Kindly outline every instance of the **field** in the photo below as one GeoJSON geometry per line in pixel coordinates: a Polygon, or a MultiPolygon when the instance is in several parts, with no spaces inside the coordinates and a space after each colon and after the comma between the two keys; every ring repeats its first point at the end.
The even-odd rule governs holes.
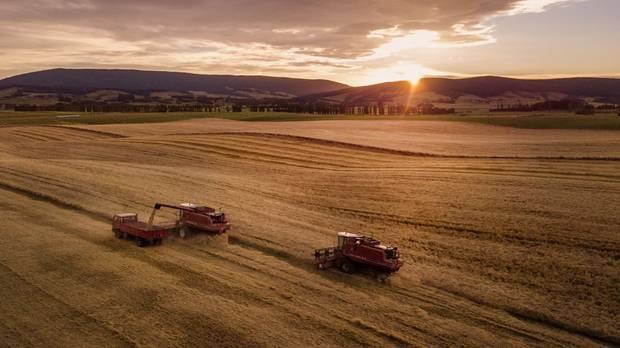
{"type": "MultiPolygon", "coordinates": [[[[483,124],[528,129],[577,129],[620,130],[620,118],[615,111],[601,111],[594,115],[577,115],[569,112],[555,111],[529,113],[509,112],[491,112],[483,108],[457,104],[457,113],[449,115],[418,115],[414,116],[360,115],[321,115],[269,112],[239,112],[231,113],[203,112],[137,113],[84,113],[62,112],[26,112],[0,111],[0,126],[31,125],[120,124],[169,122],[196,119],[225,119],[250,122],[280,122],[303,121],[344,120],[385,120],[418,121],[447,121],[465,123],[483,124]]],[[[450,108],[456,105],[445,104],[441,107],[450,108]]]]}
{"type": "Polygon", "coordinates": [[[96,125],[33,121],[0,128],[0,284],[0,341],[9,346],[335,346],[600,346],[620,344],[620,213],[620,132],[608,130],[564,129],[521,129],[435,119],[376,121],[346,120],[302,122],[245,122],[206,118],[163,123],[96,125]],[[190,200],[224,208],[234,223],[227,242],[207,239],[167,240],[159,247],[139,248],[129,241],[114,239],[109,220],[114,212],[136,211],[145,219],[156,201],[176,203],[190,200]],[[364,275],[347,275],[336,270],[318,271],[312,265],[313,248],[335,245],[336,230],[364,233],[399,246],[406,264],[386,285],[364,275]]]}

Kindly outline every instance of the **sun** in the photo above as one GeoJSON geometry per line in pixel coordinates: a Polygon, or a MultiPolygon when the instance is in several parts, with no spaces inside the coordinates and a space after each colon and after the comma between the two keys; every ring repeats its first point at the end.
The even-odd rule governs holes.
{"type": "Polygon", "coordinates": [[[428,75],[432,75],[434,72],[433,70],[418,64],[412,63],[398,67],[401,72],[402,72],[404,79],[409,81],[412,85],[416,85],[419,81],[419,80],[428,75]]]}
{"type": "Polygon", "coordinates": [[[409,81],[413,87],[425,76],[436,75],[440,74],[436,71],[416,63],[408,62],[404,62],[400,61],[390,66],[374,69],[370,71],[366,74],[365,83],[371,84],[394,81],[409,81]]]}
{"type": "Polygon", "coordinates": [[[420,79],[424,77],[425,74],[418,71],[413,71],[409,73],[406,79],[407,80],[414,86],[418,83],[420,79]]]}

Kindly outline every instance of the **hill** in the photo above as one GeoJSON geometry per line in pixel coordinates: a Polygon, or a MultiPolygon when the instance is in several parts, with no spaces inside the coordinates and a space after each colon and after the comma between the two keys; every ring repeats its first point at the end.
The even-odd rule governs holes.
{"type": "Polygon", "coordinates": [[[286,98],[308,94],[319,93],[346,88],[347,85],[327,80],[318,80],[261,76],[207,75],[173,72],[125,70],[79,69],[52,69],[19,75],[0,80],[0,89],[18,87],[30,90],[59,91],[79,93],[86,93],[101,90],[113,90],[129,92],[142,91],[161,91],[184,92],[197,91],[212,95],[248,97],[262,96],[286,98]]]}
{"type": "Polygon", "coordinates": [[[344,105],[393,104],[402,105],[416,105],[423,103],[470,105],[477,108],[481,105],[501,103],[505,105],[534,104],[552,100],[556,101],[568,98],[580,98],[592,103],[620,103],[620,79],[602,78],[574,78],[534,80],[488,76],[458,79],[440,78],[423,78],[414,87],[407,81],[388,82],[369,86],[353,87],[333,81],[261,76],[203,75],[186,73],[130,70],[73,69],[53,69],[20,75],[0,80],[0,104],[45,106],[61,103],[136,104],[146,105],[206,103],[226,99],[225,103],[247,104],[247,100],[265,100],[269,103],[275,100],[289,100],[295,103],[326,103],[344,105]]]}
{"type": "Polygon", "coordinates": [[[403,97],[407,97],[412,89],[412,85],[407,81],[399,81],[395,82],[388,82],[374,85],[358,87],[350,87],[335,91],[332,91],[299,97],[295,100],[302,102],[315,102],[320,101],[337,103],[358,104],[362,104],[376,102],[399,102],[403,97]]]}
{"type": "Polygon", "coordinates": [[[429,91],[455,98],[464,95],[470,94],[485,98],[498,96],[510,92],[522,92],[538,94],[564,94],[570,96],[583,97],[620,98],[620,79],[604,78],[573,78],[551,79],[516,79],[492,76],[477,77],[461,79],[429,78],[422,79],[416,87],[417,92],[429,91]]]}
{"type": "Polygon", "coordinates": [[[535,80],[518,79],[490,76],[459,79],[437,78],[422,78],[415,87],[406,81],[400,81],[360,87],[351,87],[336,91],[330,91],[301,97],[296,99],[305,102],[322,102],[360,104],[381,102],[403,104],[426,101],[439,102],[463,102],[486,103],[501,99],[507,102],[518,101],[525,103],[562,99],[568,97],[586,98],[594,101],[620,103],[620,79],[602,78],[574,78],[535,80]]]}

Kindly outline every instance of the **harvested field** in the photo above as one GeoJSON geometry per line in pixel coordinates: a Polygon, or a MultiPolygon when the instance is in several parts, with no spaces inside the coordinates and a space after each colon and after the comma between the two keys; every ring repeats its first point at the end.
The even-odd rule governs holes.
{"type": "Polygon", "coordinates": [[[246,123],[218,120],[195,120],[174,123],[56,127],[25,126],[0,128],[0,212],[3,223],[0,242],[0,290],[5,300],[0,303],[0,338],[9,345],[46,346],[386,346],[449,346],[462,343],[467,346],[599,346],[620,344],[620,213],[620,131],[524,130],[448,122],[341,121],[281,123],[246,123]],[[233,223],[228,245],[204,240],[166,240],[162,246],[141,249],[127,241],[115,239],[110,230],[110,216],[116,212],[136,211],[145,219],[155,201],[171,202],[194,201],[225,209],[233,223]],[[313,269],[312,249],[335,244],[335,232],[343,230],[368,234],[399,246],[406,264],[386,285],[365,276],[313,269]]]}
{"type": "Polygon", "coordinates": [[[129,135],[185,135],[220,132],[242,132],[290,135],[417,153],[449,156],[488,157],[540,157],[599,158],[620,157],[620,137],[618,131],[558,130],[522,129],[456,122],[434,121],[388,121],[382,120],[360,121],[267,122],[242,123],[228,120],[209,119],[177,122],[172,126],[166,123],[149,125],[139,124],[124,125],[76,126],[82,128],[129,135]]]}

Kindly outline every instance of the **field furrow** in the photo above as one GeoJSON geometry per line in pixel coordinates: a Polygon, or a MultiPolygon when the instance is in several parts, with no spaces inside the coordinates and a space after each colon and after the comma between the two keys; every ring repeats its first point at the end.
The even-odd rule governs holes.
{"type": "MultiPolygon", "coordinates": [[[[284,127],[276,131],[227,123],[214,128],[210,120],[190,124],[53,127],[12,127],[0,130],[0,278],[4,300],[0,305],[0,337],[10,345],[45,346],[51,339],[58,347],[81,341],[83,346],[306,346],[449,346],[458,343],[467,346],[599,346],[620,344],[618,285],[620,281],[620,216],[620,162],[612,159],[588,160],[590,154],[572,156],[547,158],[537,151],[513,157],[501,152],[462,153],[439,150],[440,157],[400,147],[401,139],[382,149],[376,138],[366,143],[349,131],[345,142],[284,127]],[[138,248],[129,240],[116,240],[110,230],[110,217],[117,212],[135,212],[146,220],[155,202],[176,203],[189,201],[208,204],[228,212],[233,226],[224,240],[198,236],[190,240],[168,239],[159,247],[138,248]],[[399,247],[406,264],[386,285],[365,274],[348,275],[335,270],[320,271],[313,268],[313,248],[333,246],[337,230],[369,234],[399,247]]],[[[174,212],[160,211],[155,221],[174,219],[174,212]]]]}

